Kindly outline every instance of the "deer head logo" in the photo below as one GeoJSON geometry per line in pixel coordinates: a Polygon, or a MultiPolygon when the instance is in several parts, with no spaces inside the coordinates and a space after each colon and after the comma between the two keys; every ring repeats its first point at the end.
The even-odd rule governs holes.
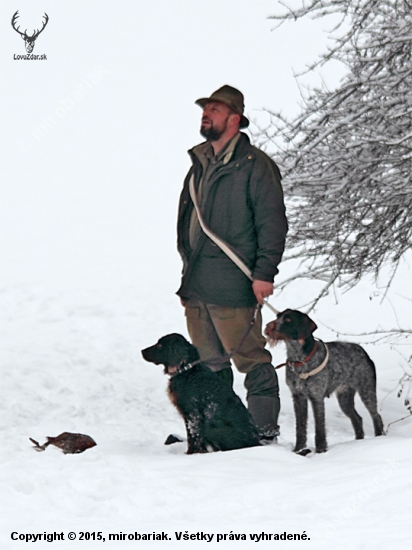
{"type": "Polygon", "coordinates": [[[19,16],[17,10],[12,18],[11,22],[13,29],[21,35],[25,42],[25,46],[27,53],[30,53],[34,50],[35,42],[39,35],[44,29],[48,22],[49,18],[45,12],[44,16],[45,20],[41,29],[33,32],[32,36],[27,36],[27,28],[24,33],[19,31],[20,26],[16,28],[16,22],[19,16]]]}

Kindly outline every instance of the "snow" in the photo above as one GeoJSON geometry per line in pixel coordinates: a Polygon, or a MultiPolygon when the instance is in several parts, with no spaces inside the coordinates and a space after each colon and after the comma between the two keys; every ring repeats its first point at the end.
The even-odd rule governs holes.
{"type": "MultiPolygon", "coordinates": [[[[196,5],[190,1],[144,3],[122,0],[113,4],[90,1],[47,3],[39,9],[48,13],[50,22],[36,44],[34,53],[49,55],[47,62],[14,61],[12,55],[24,53],[24,43],[12,29],[2,35],[4,86],[2,153],[0,324],[1,413],[0,542],[1,550],[31,548],[25,540],[11,537],[39,534],[34,548],[124,548],[139,545],[152,548],[211,546],[248,548],[256,544],[249,535],[304,534],[311,540],[259,540],[258,545],[313,549],[405,549],[410,548],[411,418],[392,424],[386,437],[373,438],[371,419],[361,403],[356,406],[364,420],[366,439],[355,442],[349,420],[341,412],[334,397],[326,401],[329,452],[304,458],[293,454],[294,422],[291,399],[281,370],[281,434],[278,445],[221,453],[187,456],[184,443],[162,445],[169,433],[184,434],[183,422],[166,396],[167,379],[160,368],[143,361],[140,351],[168,332],[187,334],[177,291],[181,265],[175,249],[175,219],[179,190],[189,163],[185,150],[198,142],[199,109],[192,102],[228,82],[244,90],[249,115],[275,103],[292,110],[292,65],[301,64],[309,44],[297,40],[284,52],[293,28],[270,34],[271,23],[264,18],[273,12],[273,2],[205,1],[196,5]],[[88,434],[98,445],[78,455],[67,455],[50,445],[45,452],[35,452],[29,438],[42,442],[65,431],[88,434]],[[96,71],[102,76],[59,117],[57,108],[96,71]],[[170,541],[109,540],[109,534],[168,534],[170,541]],[[226,58],[234,61],[210,67],[210,59],[218,59],[224,39],[226,58]],[[214,535],[211,541],[176,539],[179,532],[193,536],[214,535]],[[39,138],[39,126],[52,115],[56,122],[39,138]],[[64,533],[64,540],[48,542],[44,535],[64,533]],[[106,540],[80,540],[80,532],[96,538],[100,532],[106,540]],[[241,534],[248,540],[229,540],[241,534]]],[[[336,302],[327,298],[315,310],[319,338],[334,339],[337,332],[354,334],[399,323],[408,328],[411,271],[405,262],[398,273],[393,294],[385,300],[368,280],[336,302]]],[[[365,345],[377,366],[379,408],[386,426],[408,414],[396,390],[403,366],[411,348],[365,345]]],[[[270,300],[278,309],[301,306],[308,301],[304,281],[270,300]]],[[[26,12],[37,18],[37,4],[22,0],[19,10],[23,25],[26,12]]],[[[1,8],[3,22],[11,19],[16,7],[5,1],[1,8]]],[[[235,391],[244,399],[243,376],[235,372],[235,391]]],[[[284,347],[272,349],[275,364],[284,362],[284,347]]],[[[309,442],[313,448],[313,420],[309,419],[309,442]]],[[[315,36],[310,46],[319,51],[315,36]]],[[[266,310],[265,322],[273,316],[266,310]]]]}
{"type": "MultiPolygon", "coordinates": [[[[46,287],[10,285],[1,289],[2,386],[1,427],[3,444],[1,455],[2,473],[1,548],[24,548],[26,542],[10,540],[10,533],[59,533],[102,532],[106,539],[105,547],[117,548],[121,542],[108,542],[109,534],[166,532],[173,540],[149,544],[170,547],[183,544],[175,539],[175,531],[216,534],[211,544],[236,544],[230,541],[215,541],[218,534],[288,533],[306,533],[311,541],[284,541],[290,548],[386,548],[389,543],[407,549],[410,542],[410,486],[411,448],[410,419],[392,425],[387,436],[374,439],[370,417],[360,403],[358,408],[364,419],[366,439],[354,442],[351,425],[339,410],[335,397],[327,401],[328,453],[302,458],[291,453],[294,436],[294,419],[289,392],[281,376],[281,435],[278,445],[221,453],[192,456],[185,455],[185,443],[163,446],[168,433],[184,434],[183,422],[166,396],[167,380],[160,367],[144,362],[139,351],[167,332],[179,331],[186,334],[178,301],[165,296],[157,306],[136,287],[57,293],[46,287]],[[46,436],[56,436],[63,431],[86,433],[96,440],[97,446],[79,455],[66,455],[52,446],[40,454],[32,450],[29,436],[43,443],[46,436]]],[[[370,347],[378,372],[378,397],[385,426],[407,413],[393,391],[402,373],[392,350],[370,347]]],[[[85,541],[53,543],[57,547],[81,548],[85,541]]],[[[236,373],[235,390],[244,398],[241,375],[236,373]]],[[[273,349],[275,360],[282,361],[284,349],[273,349]]],[[[309,441],[313,448],[313,422],[310,418],[309,441]]],[[[46,548],[47,542],[36,542],[37,548],[46,548]]],[[[253,541],[236,541],[246,547],[253,541]]],[[[340,308],[336,305],[334,315],[339,315],[340,308]]],[[[320,329],[320,337],[328,331],[320,329]]]]}

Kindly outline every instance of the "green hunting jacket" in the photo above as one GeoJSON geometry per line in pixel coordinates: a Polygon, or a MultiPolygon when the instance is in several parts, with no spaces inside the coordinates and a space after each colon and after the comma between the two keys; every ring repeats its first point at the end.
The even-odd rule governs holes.
{"type": "MultiPolygon", "coordinates": [[[[207,197],[201,207],[204,221],[212,231],[230,246],[250,269],[254,279],[273,282],[283,253],[288,226],[285,211],[280,171],[275,163],[262,151],[251,145],[247,135],[242,132],[229,162],[213,172],[209,180],[207,197]]],[[[193,249],[190,244],[190,222],[194,206],[189,193],[189,181],[193,173],[197,190],[202,177],[204,152],[209,145],[206,141],[190,150],[192,165],[185,179],[180,199],[178,215],[178,249],[183,261],[183,267],[181,285],[177,293],[183,299],[195,298],[210,304],[234,307],[253,307],[256,303],[250,280],[202,230],[193,249]]]]}

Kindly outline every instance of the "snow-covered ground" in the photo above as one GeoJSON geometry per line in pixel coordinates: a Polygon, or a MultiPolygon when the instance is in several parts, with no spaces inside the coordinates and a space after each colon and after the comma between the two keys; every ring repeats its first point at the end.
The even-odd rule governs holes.
{"type": "MultiPolygon", "coordinates": [[[[198,456],[185,456],[185,444],[162,445],[168,433],[184,434],[183,422],[167,398],[163,369],[142,361],[140,350],[170,332],[186,333],[181,307],[174,293],[179,283],[180,261],[175,250],[175,215],[182,179],[190,163],[185,150],[201,140],[198,131],[201,111],[193,102],[228,82],[245,92],[247,115],[254,120],[262,107],[294,111],[298,99],[291,68],[301,69],[323,45],[312,26],[285,26],[271,34],[274,24],[265,18],[276,9],[272,0],[175,0],[101,2],[96,0],[20,1],[18,6],[7,0],[0,7],[7,31],[1,33],[2,98],[0,236],[0,437],[0,549],[55,548],[191,547],[204,544],[244,548],[257,544],[250,536],[272,535],[272,540],[259,539],[259,545],[322,549],[409,549],[411,545],[411,417],[390,426],[387,437],[373,438],[371,420],[361,403],[358,408],[364,420],[366,439],[355,442],[349,420],[342,415],[333,396],[327,401],[328,453],[304,458],[293,455],[294,419],[290,395],[281,373],[281,434],[278,445],[198,456]],[[66,430],[91,435],[98,445],[80,455],[65,455],[51,445],[43,454],[34,451],[28,437],[41,442],[66,430]],[[33,52],[48,55],[47,61],[15,61],[12,55],[25,53],[24,43],[8,23],[18,7],[22,28],[31,29],[46,10],[50,19],[33,52]],[[171,540],[109,540],[109,535],[131,535],[166,534],[171,540]],[[64,534],[64,541],[47,542],[43,535],[64,534]],[[273,540],[285,534],[305,536],[303,540],[273,540]],[[211,542],[183,538],[188,536],[214,535],[211,542]],[[36,541],[25,542],[25,535],[41,535],[36,541]]],[[[410,268],[403,264],[388,300],[367,281],[335,302],[332,297],[320,303],[314,315],[320,339],[334,339],[337,333],[357,333],[398,324],[410,329],[410,268]]],[[[386,426],[408,414],[396,392],[404,361],[396,349],[387,345],[365,346],[377,365],[379,406],[386,426]]],[[[303,281],[271,301],[279,309],[300,307],[307,302],[307,287],[303,281]]],[[[235,390],[244,400],[243,377],[235,373],[235,390]]],[[[284,348],[273,348],[274,363],[284,361],[284,348]]],[[[400,349],[406,358],[411,354],[409,346],[400,349]]],[[[313,445],[313,422],[310,418],[309,435],[313,445]]]]}
{"type": "MultiPolygon", "coordinates": [[[[294,420],[290,397],[281,373],[282,389],[281,438],[276,446],[194,456],[185,455],[185,444],[162,445],[168,433],[184,433],[183,423],[166,396],[166,380],[161,368],[143,361],[139,351],[167,332],[178,331],[186,333],[177,299],[163,296],[159,304],[134,287],[58,292],[47,287],[12,285],[1,288],[2,395],[1,402],[1,504],[1,548],[26,548],[26,541],[11,541],[11,533],[25,534],[64,533],[66,542],[54,542],[54,547],[83,548],[93,544],[85,541],[67,542],[68,533],[103,533],[106,547],[120,548],[137,542],[109,542],[109,534],[167,533],[171,540],[149,544],[172,548],[183,543],[176,540],[176,532],[215,534],[211,544],[217,544],[217,535],[244,534],[248,541],[221,540],[219,544],[251,545],[250,534],[306,534],[310,540],[282,542],[288,548],[410,548],[411,537],[410,518],[411,419],[394,424],[386,437],[373,438],[370,418],[360,403],[359,410],[364,419],[367,437],[362,441],[354,441],[350,423],[341,413],[334,397],[327,402],[329,453],[302,458],[291,453],[294,436],[294,420]],[[98,445],[80,455],[65,455],[51,445],[43,454],[33,451],[28,437],[44,442],[46,436],[54,436],[64,431],[90,434],[98,445]]],[[[402,373],[396,354],[385,347],[367,347],[378,366],[378,396],[385,425],[405,415],[405,410],[393,391],[402,373]]],[[[244,398],[241,375],[236,374],[236,391],[244,398]]],[[[274,349],[275,361],[282,361],[284,349],[274,349]]],[[[48,548],[48,542],[36,542],[36,548],[48,548]]],[[[318,329],[319,336],[328,338],[328,330],[318,329]]],[[[313,446],[313,424],[310,420],[310,441],[313,446]]]]}

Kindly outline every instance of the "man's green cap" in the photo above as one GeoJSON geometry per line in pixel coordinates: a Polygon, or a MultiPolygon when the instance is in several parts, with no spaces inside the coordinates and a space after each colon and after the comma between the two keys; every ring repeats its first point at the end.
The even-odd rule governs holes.
{"type": "Polygon", "coordinates": [[[244,97],[242,93],[235,88],[228,85],[224,85],[213,93],[209,98],[204,98],[198,99],[195,103],[203,108],[209,102],[217,101],[228,105],[233,111],[241,116],[240,128],[246,128],[249,124],[249,120],[244,115],[244,97]]]}

